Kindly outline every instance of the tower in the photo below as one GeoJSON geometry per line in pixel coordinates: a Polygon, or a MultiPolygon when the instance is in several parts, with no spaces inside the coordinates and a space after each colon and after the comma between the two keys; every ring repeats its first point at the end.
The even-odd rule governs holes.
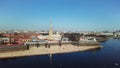
{"type": "Polygon", "coordinates": [[[49,40],[52,40],[53,31],[52,20],[51,18],[50,24],[49,35],[49,40]]]}

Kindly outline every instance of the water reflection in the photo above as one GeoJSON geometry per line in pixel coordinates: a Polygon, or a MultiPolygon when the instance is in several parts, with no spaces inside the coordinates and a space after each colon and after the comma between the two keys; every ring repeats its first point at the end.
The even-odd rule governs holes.
{"type": "Polygon", "coordinates": [[[49,55],[50,59],[50,64],[52,64],[52,53],[49,55]]]}

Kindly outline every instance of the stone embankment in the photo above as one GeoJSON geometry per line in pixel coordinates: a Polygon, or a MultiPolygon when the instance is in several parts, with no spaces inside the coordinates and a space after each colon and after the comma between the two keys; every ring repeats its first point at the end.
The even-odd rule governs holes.
{"type": "Polygon", "coordinates": [[[99,48],[102,46],[95,44],[97,45],[90,45],[90,43],[88,47],[88,42],[86,46],[85,43],[84,46],[80,45],[80,44],[84,44],[83,43],[79,43],[79,45],[78,47],[78,42],[75,46],[75,43],[73,44],[74,43],[70,44],[66,43],[68,44],[56,44],[52,45],[54,44],[50,45],[50,43],[48,46],[42,45],[29,45],[29,49],[28,46],[20,46],[16,47],[18,46],[9,47],[5,48],[7,47],[1,48],[0,49],[1,49],[0,52],[1,50],[0,55],[1,60],[3,58],[8,58],[19,57],[28,56],[37,55],[52,54],[61,53],[74,52],[79,51],[83,51],[91,49],[99,48]]]}

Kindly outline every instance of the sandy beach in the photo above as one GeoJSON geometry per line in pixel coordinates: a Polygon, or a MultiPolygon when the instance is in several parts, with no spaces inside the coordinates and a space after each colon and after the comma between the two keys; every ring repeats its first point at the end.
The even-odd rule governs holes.
{"type": "Polygon", "coordinates": [[[101,47],[102,46],[74,46],[70,44],[68,45],[62,45],[61,47],[57,45],[56,46],[52,46],[49,48],[45,48],[45,46],[41,46],[37,48],[38,47],[33,47],[28,50],[18,51],[12,52],[0,53],[0,58],[6,58],[19,57],[26,56],[39,55],[50,54],[63,53],[72,52],[83,51],[87,50],[101,47]]]}

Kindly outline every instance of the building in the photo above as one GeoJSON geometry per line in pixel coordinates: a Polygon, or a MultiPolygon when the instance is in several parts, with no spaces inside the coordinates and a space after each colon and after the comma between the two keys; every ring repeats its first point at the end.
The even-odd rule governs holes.
{"type": "Polygon", "coordinates": [[[49,35],[39,35],[38,38],[44,40],[53,41],[57,41],[61,40],[61,34],[60,36],[59,32],[56,32],[54,35],[53,31],[52,20],[50,24],[49,35]]]}
{"type": "Polygon", "coordinates": [[[9,44],[10,42],[10,38],[5,37],[1,37],[0,40],[0,44],[3,44],[1,45],[5,44],[9,44]]]}

